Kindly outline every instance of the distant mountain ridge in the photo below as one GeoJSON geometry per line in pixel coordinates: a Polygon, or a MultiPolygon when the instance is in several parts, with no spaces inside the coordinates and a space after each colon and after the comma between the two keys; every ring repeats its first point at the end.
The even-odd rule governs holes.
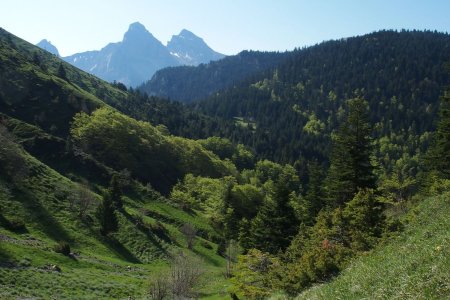
{"type": "Polygon", "coordinates": [[[37,46],[44,50],[45,50],[57,56],[60,56],[59,53],[58,49],[49,41],[45,39],[43,39],[37,44],[35,45],[37,46]]]}
{"type": "MultiPolygon", "coordinates": [[[[100,50],[89,51],[74,54],[63,58],[67,62],[83,70],[110,82],[115,81],[121,82],[129,86],[136,86],[150,79],[156,71],[165,67],[187,65],[196,65],[220,59],[226,56],[211,49],[202,39],[186,29],[182,30],[179,35],[174,35],[166,47],[157,39],[139,22],[135,22],[130,25],[121,42],[114,43],[110,43],[100,50]]],[[[48,44],[44,43],[40,47],[50,52],[48,44]]]]}
{"type": "Polygon", "coordinates": [[[183,65],[189,65],[193,66],[198,65],[202,63],[206,63],[224,58],[224,55],[216,52],[207,45],[202,38],[200,38],[191,32],[183,28],[179,35],[174,35],[168,43],[167,48],[172,55],[176,56],[179,62],[183,65]]]}

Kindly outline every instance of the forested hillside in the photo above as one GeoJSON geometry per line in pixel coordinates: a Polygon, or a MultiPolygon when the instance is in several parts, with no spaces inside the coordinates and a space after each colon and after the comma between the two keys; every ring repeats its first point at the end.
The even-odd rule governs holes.
{"type": "MultiPolygon", "coordinates": [[[[254,58],[255,67],[245,77],[227,76],[227,72],[239,72],[232,63],[222,70],[219,62],[199,67],[199,78],[192,78],[192,88],[206,86],[204,68],[217,68],[219,78],[230,78],[219,88],[212,79],[214,89],[233,86],[189,106],[151,96],[117,82],[110,84],[85,73],[1,29],[0,34],[0,287],[0,298],[80,298],[84,299],[123,298],[178,299],[195,298],[220,299],[266,299],[275,293],[292,298],[315,284],[331,281],[359,258],[399,243],[392,236],[416,236],[408,233],[423,225],[427,232],[421,235],[441,247],[425,253],[441,255],[448,245],[441,232],[432,231],[442,219],[442,214],[434,223],[424,211],[423,199],[431,195],[428,201],[434,210],[448,211],[447,202],[436,199],[450,189],[449,144],[449,75],[443,64],[450,60],[450,36],[442,33],[411,31],[381,31],[363,36],[328,42],[285,54],[240,53],[254,58]],[[416,223],[416,205],[424,221],[416,223]]],[[[444,259],[429,259],[434,266],[420,275],[439,287],[426,295],[445,299],[450,293],[448,285],[440,285],[441,279],[449,276],[444,259]],[[437,269],[440,275],[429,275],[437,269]]]]}
{"type": "Polygon", "coordinates": [[[208,99],[195,104],[196,108],[209,115],[218,116],[245,124],[254,129],[253,136],[235,137],[237,141],[244,142],[255,149],[260,156],[279,161],[292,163],[301,158],[310,159],[316,157],[321,160],[328,155],[330,133],[334,130],[342,119],[346,100],[359,95],[368,101],[370,122],[374,125],[374,137],[385,137],[391,141],[401,140],[404,145],[409,137],[419,143],[418,137],[426,132],[434,129],[439,93],[447,83],[449,77],[443,65],[450,60],[450,35],[441,33],[412,31],[382,31],[371,34],[334,41],[325,42],[315,46],[297,50],[284,62],[271,71],[266,73],[265,77],[254,82],[237,85],[208,99]]]}
{"type": "Polygon", "coordinates": [[[163,69],[159,71],[147,82],[141,85],[138,89],[150,95],[154,95],[174,100],[188,103],[211,95],[223,89],[229,88],[245,79],[268,69],[272,68],[280,63],[291,54],[287,52],[283,53],[248,51],[244,51],[234,56],[230,56],[218,61],[202,64],[197,67],[187,66],[175,67],[163,69]]]}

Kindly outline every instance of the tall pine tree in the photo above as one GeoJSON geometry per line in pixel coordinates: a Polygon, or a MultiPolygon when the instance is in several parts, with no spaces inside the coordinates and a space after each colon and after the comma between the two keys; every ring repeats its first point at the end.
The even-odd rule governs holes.
{"type": "Polygon", "coordinates": [[[274,254],[281,250],[286,249],[289,245],[292,238],[298,231],[299,222],[296,217],[293,209],[290,204],[291,194],[298,190],[299,180],[293,167],[286,165],[274,183],[268,196],[255,217],[251,222],[250,239],[250,247],[274,254]]]}
{"type": "Polygon", "coordinates": [[[112,201],[111,196],[109,192],[108,192],[103,195],[103,200],[97,208],[96,212],[96,216],[98,219],[101,227],[100,231],[102,235],[106,235],[111,232],[114,232],[118,230],[118,222],[116,214],[114,205],[112,201]]]}
{"type": "Polygon", "coordinates": [[[315,218],[324,205],[324,199],[322,186],[323,180],[323,171],[317,160],[313,160],[307,164],[308,176],[308,182],[307,191],[305,197],[305,203],[308,214],[307,218],[306,223],[312,224],[315,218]]]}
{"type": "Polygon", "coordinates": [[[117,175],[115,173],[111,178],[109,190],[111,197],[111,199],[116,209],[120,209],[123,207],[122,196],[122,191],[120,183],[117,175]]]}
{"type": "Polygon", "coordinates": [[[347,101],[348,107],[347,119],[342,123],[337,132],[333,137],[332,144],[331,163],[327,179],[327,199],[331,207],[341,206],[346,202],[352,199],[358,190],[362,188],[374,188],[376,180],[370,158],[371,154],[371,129],[368,118],[368,103],[363,99],[359,97],[347,101]]]}
{"type": "Polygon", "coordinates": [[[437,129],[434,138],[434,142],[430,150],[429,162],[434,170],[438,171],[443,178],[450,179],[450,86],[448,86],[440,100],[439,121],[437,125],[437,129]]]}
{"type": "Polygon", "coordinates": [[[65,69],[62,63],[61,62],[58,68],[58,73],[57,73],[59,77],[63,79],[67,79],[67,74],[65,69]]]}

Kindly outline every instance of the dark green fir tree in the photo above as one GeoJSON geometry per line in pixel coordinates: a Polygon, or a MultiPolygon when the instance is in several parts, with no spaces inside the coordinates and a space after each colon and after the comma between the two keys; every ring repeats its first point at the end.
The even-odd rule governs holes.
{"type": "Polygon", "coordinates": [[[67,79],[67,74],[65,69],[62,63],[61,62],[58,68],[58,76],[63,79],[67,79]]]}
{"type": "Polygon", "coordinates": [[[101,227],[100,231],[102,235],[107,235],[111,232],[114,232],[118,230],[118,222],[116,213],[114,205],[112,201],[110,193],[109,192],[104,194],[102,201],[97,208],[96,212],[96,216],[98,219],[101,227]]]}
{"type": "Polygon", "coordinates": [[[266,199],[255,218],[251,221],[250,240],[253,248],[274,254],[281,250],[285,250],[289,245],[292,238],[298,231],[299,223],[295,215],[294,210],[290,204],[291,196],[298,188],[298,177],[294,168],[289,166],[285,166],[273,186],[269,197],[266,199]]]}
{"type": "Polygon", "coordinates": [[[325,204],[322,186],[323,182],[323,171],[317,160],[313,160],[307,164],[308,178],[307,192],[304,198],[307,206],[308,218],[307,223],[311,224],[319,212],[325,204]]]}
{"type": "Polygon", "coordinates": [[[123,207],[122,196],[122,191],[120,183],[117,175],[115,173],[111,178],[109,190],[113,204],[116,209],[120,209],[123,207]]]}
{"type": "Polygon", "coordinates": [[[440,99],[439,120],[437,125],[437,129],[435,133],[434,140],[433,144],[430,150],[429,163],[434,170],[438,171],[440,176],[449,180],[450,176],[450,87],[449,85],[440,99]]]}
{"type": "Polygon", "coordinates": [[[332,138],[331,163],[326,183],[328,204],[332,207],[340,206],[352,199],[358,190],[362,188],[374,188],[376,180],[375,176],[373,172],[374,168],[371,162],[371,129],[368,116],[368,103],[363,99],[359,97],[347,101],[348,107],[347,119],[342,123],[337,132],[332,138]]]}

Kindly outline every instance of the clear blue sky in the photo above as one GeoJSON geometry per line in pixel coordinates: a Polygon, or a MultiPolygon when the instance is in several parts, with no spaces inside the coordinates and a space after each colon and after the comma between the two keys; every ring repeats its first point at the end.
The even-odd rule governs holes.
{"type": "Polygon", "coordinates": [[[201,37],[215,50],[227,54],[234,54],[246,49],[261,50],[278,50],[282,51],[314,44],[326,40],[363,34],[382,29],[427,29],[450,32],[450,0],[257,0],[65,0],[0,0],[0,26],[18,36],[32,43],[36,43],[45,38],[51,41],[64,56],[83,51],[100,49],[108,43],[122,40],[123,35],[131,23],[138,21],[145,25],[150,32],[164,44],[175,34],[186,28],[201,37]]]}

